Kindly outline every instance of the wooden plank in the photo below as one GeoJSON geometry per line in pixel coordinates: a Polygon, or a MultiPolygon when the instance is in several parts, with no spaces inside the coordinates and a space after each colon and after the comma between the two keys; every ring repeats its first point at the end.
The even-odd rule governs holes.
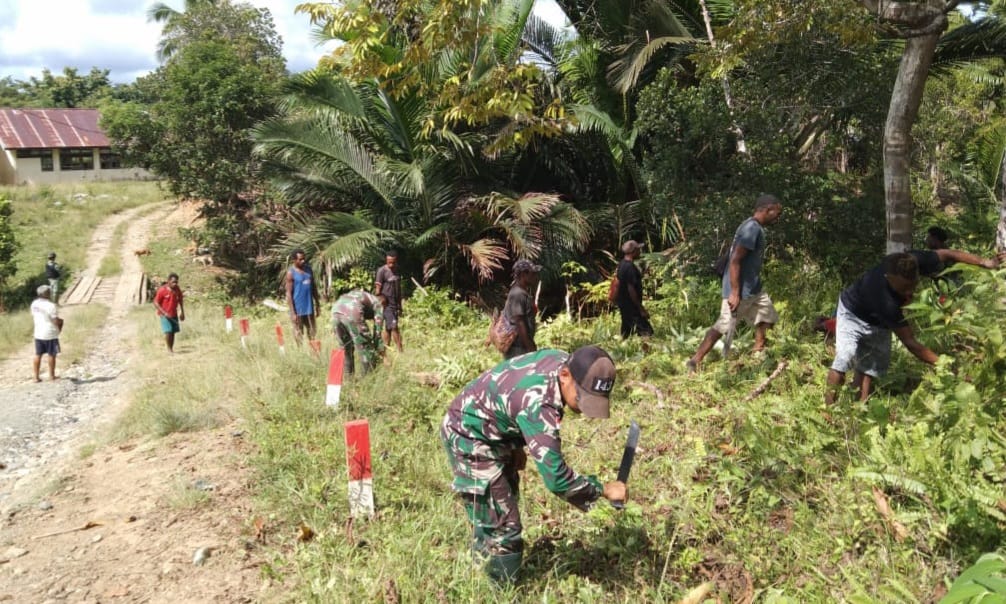
{"type": "Polygon", "coordinates": [[[85,296],[84,303],[90,303],[91,300],[95,292],[102,281],[102,278],[96,277],[89,288],[85,296]]]}
{"type": "Polygon", "coordinates": [[[68,304],[71,297],[76,289],[80,284],[82,280],[81,277],[78,276],[68,287],[65,291],[62,292],[59,303],[64,305],[68,304]]]}
{"type": "Polygon", "coordinates": [[[89,293],[96,285],[97,278],[89,276],[84,276],[74,288],[72,294],[67,296],[66,304],[70,305],[77,304],[86,304],[89,299],[89,293]]]}

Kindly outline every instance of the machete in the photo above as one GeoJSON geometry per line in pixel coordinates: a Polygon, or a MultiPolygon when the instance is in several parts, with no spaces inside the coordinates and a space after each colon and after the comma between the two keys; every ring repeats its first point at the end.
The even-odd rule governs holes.
{"type": "Polygon", "coordinates": [[[735,311],[731,311],[731,320],[729,329],[723,340],[723,345],[722,356],[724,360],[728,359],[731,349],[732,341],[734,337],[737,325],[737,323],[735,311]]]}
{"type": "MultiPolygon", "coordinates": [[[[628,434],[617,476],[617,480],[623,483],[627,483],[640,435],[640,428],[637,422],[632,420],[630,425],[628,434]]],[[[624,501],[613,501],[612,504],[616,509],[623,509],[624,505],[624,501]]]]}

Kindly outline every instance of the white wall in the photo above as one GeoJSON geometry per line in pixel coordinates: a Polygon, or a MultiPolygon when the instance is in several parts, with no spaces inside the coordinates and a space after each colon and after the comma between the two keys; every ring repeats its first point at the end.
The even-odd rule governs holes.
{"type": "Polygon", "coordinates": [[[2,161],[0,161],[0,181],[9,184],[50,184],[100,180],[148,180],[154,178],[148,171],[138,168],[100,169],[100,149],[94,149],[94,170],[82,170],[60,171],[60,163],[58,150],[53,150],[53,163],[54,171],[46,172],[41,171],[41,158],[15,158],[13,152],[7,152],[14,164],[14,176],[9,181],[3,177],[2,168],[2,161]]]}
{"type": "Polygon", "coordinates": [[[9,185],[15,183],[14,173],[14,162],[16,161],[14,152],[6,149],[0,149],[0,185],[9,185]]]}

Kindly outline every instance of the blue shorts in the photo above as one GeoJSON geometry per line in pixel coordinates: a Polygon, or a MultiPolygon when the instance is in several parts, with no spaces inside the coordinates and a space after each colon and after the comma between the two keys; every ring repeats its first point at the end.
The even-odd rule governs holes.
{"type": "Polygon", "coordinates": [[[164,316],[161,316],[160,319],[161,324],[162,332],[166,334],[172,333],[176,333],[180,332],[180,325],[178,319],[164,316]]]}
{"type": "Polygon", "coordinates": [[[59,339],[44,340],[36,339],[34,340],[35,346],[35,352],[36,356],[41,356],[47,354],[50,356],[55,357],[60,351],[59,339]]]}

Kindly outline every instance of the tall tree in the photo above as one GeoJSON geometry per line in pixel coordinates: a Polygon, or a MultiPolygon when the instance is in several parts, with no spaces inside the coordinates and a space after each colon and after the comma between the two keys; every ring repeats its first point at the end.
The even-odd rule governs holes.
{"type": "MultiPolygon", "coordinates": [[[[995,0],[991,2],[980,2],[972,8],[979,9],[971,17],[941,38],[933,65],[942,72],[948,69],[963,70],[973,78],[992,88],[994,100],[1001,99],[1006,85],[1006,0],[995,0]]],[[[974,159],[975,175],[982,183],[983,187],[997,199],[999,206],[999,219],[996,232],[996,249],[1001,252],[1006,251],[1006,120],[1000,116],[986,125],[982,134],[975,143],[974,159]]]]}
{"type": "Polygon", "coordinates": [[[152,102],[109,103],[103,123],[114,143],[142,166],[167,179],[171,190],[179,196],[204,198],[214,203],[233,203],[256,183],[257,173],[251,154],[250,127],[274,113],[276,98],[286,70],[270,12],[247,4],[218,0],[188,3],[185,13],[175,13],[167,21],[171,26],[165,37],[173,41],[174,53],[134,92],[152,102]]]}
{"type": "Polygon", "coordinates": [[[884,135],[883,153],[887,236],[887,252],[903,251],[911,246],[913,233],[913,205],[911,193],[910,170],[912,151],[912,128],[917,117],[929,71],[939,39],[948,26],[947,13],[955,9],[960,0],[928,0],[921,2],[902,0],[859,0],[883,24],[889,25],[891,33],[905,40],[901,62],[892,93],[884,135]]]}
{"type": "Polygon", "coordinates": [[[3,293],[10,278],[16,273],[17,267],[15,256],[20,246],[16,239],[12,222],[13,206],[10,200],[5,193],[0,193],[0,312],[5,309],[3,293]]]}
{"type": "Polygon", "coordinates": [[[149,8],[147,14],[148,21],[162,24],[162,35],[157,48],[157,57],[163,62],[175,54],[179,48],[179,42],[184,37],[182,33],[185,28],[184,21],[184,15],[198,12],[206,7],[217,5],[220,0],[185,0],[183,11],[179,11],[166,4],[160,2],[156,3],[149,8]]]}

